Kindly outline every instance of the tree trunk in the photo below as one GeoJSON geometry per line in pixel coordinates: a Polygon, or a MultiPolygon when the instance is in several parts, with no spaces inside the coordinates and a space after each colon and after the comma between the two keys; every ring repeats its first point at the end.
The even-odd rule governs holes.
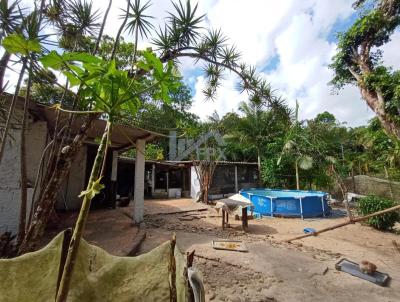
{"type": "Polygon", "coordinates": [[[298,161],[296,159],[295,163],[295,167],[296,179],[296,186],[297,190],[300,190],[299,177],[298,161]]]}
{"type": "Polygon", "coordinates": [[[24,109],[22,121],[21,135],[20,154],[20,173],[21,197],[21,201],[19,217],[19,226],[17,240],[17,245],[19,246],[23,240],[25,236],[26,228],[26,222],[27,200],[27,189],[26,154],[26,133],[28,114],[30,94],[31,87],[32,81],[32,71],[30,66],[29,68],[29,75],[26,92],[24,104],[24,109]]]}
{"type": "Polygon", "coordinates": [[[400,139],[400,128],[388,115],[385,110],[385,105],[384,100],[382,95],[379,91],[375,92],[368,90],[361,82],[360,86],[360,90],[362,97],[366,102],[370,108],[374,111],[382,125],[387,134],[391,134],[400,139]]]}
{"type": "Polygon", "coordinates": [[[4,91],[5,87],[4,81],[5,73],[9,61],[11,57],[11,54],[6,51],[5,51],[1,59],[0,60],[0,94],[4,91]]]}
{"type": "Polygon", "coordinates": [[[386,165],[384,165],[384,169],[386,178],[389,184],[390,194],[391,198],[393,199],[394,197],[392,185],[389,175],[386,165]]]}
{"type": "MultiPolygon", "coordinates": [[[[68,253],[64,267],[59,289],[57,295],[56,302],[65,302],[67,298],[71,279],[79,247],[83,232],[89,212],[91,200],[94,196],[85,193],[83,201],[70,243],[68,253]]],[[[105,156],[111,131],[112,131],[112,124],[108,122],[100,144],[97,153],[92,169],[91,174],[87,186],[86,191],[93,190],[93,184],[101,178],[100,172],[102,168],[103,160],[105,156]]]]}
{"type": "Polygon", "coordinates": [[[10,107],[8,113],[6,122],[0,147],[0,166],[2,160],[6,143],[8,134],[11,124],[11,120],[13,116],[14,110],[18,96],[20,88],[24,74],[26,66],[26,58],[23,58],[22,68],[21,69],[17,83],[14,94],[11,101],[10,107]]]}
{"type": "Polygon", "coordinates": [[[36,202],[36,207],[32,221],[27,231],[27,233],[19,249],[18,255],[34,250],[36,242],[42,236],[57,197],[58,192],[69,171],[73,161],[76,157],[83,143],[87,136],[87,132],[90,128],[94,120],[98,118],[98,114],[91,114],[86,122],[81,127],[71,144],[64,147],[57,161],[52,175],[44,190],[44,195],[36,202]]]}
{"type": "Polygon", "coordinates": [[[262,185],[261,164],[261,158],[259,149],[257,149],[257,161],[258,175],[258,179],[259,177],[258,181],[260,188],[262,185]]]}
{"type": "Polygon", "coordinates": [[[93,55],[97,55],[96,54],[98,50],[99,45],[101,41],[102,36],[104,29],[106,21],[108,17],[109,12],[112,5],[112,0],[109,0],[109,3],[103,19],[99,33],[98,38],[97,38],[95,46],[92,53],[93,55]]]}

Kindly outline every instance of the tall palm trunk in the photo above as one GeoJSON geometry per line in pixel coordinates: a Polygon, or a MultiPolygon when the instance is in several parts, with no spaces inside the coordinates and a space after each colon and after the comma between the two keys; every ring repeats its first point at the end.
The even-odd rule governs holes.
{"type": "Polygon", "coordinates": [[[5,87],[4,81],[5,73],[8,63],[11,57],[11,54],[6,51],[5,51],[1,59],[0,60],[0,93],[2,93],[4,91],[5,87]]]}
{"type": "Polygon", "coordinates": [[[296,181],[296,189],[299,190],[300,190],[299,177],[299,173],[298,160],[295,161],[295,165],[296,181]]]}
{"type": "Polygon", "coordinates": [[[25,235],[26,229],[26,222],[27,200],[27,179],[26,156],[26,133],[28,113],[29,105],[30,93],[32,81],[32,70],[30,65],[29,70],[29,75],[26,92],[24,104],[24,109],[22,121],[20,151],[20,174],[21,196],[21,200],[19,218],[19,226],[17,240],[18,246],[22,242],[25,235]]]}
{"type": "Polygon", "coordinates": [[[14,111],[20,88],[25,71],[27,62],[26,58],[23,58],[22,63],[23,61],[22,66],[17,83],[14,94],[12,98],[8,113],[6,122],[0,147],[0,166],[2,160],[6,143],[8,134],[9,132],[14,111]]]}
{"type": "Polygon", "coordinates": [[[67,258],[64,266],[59,288],[57,295],[56,302],[62,302],[66,301],[77,255],[83,232],[89,212],[91,201],[94,196],[94,192],[89,194],[89,191],[94,190],[94,184],[101,180],[101,175],[99,176],[107,150],[109,140],[112,129],[112,125],[109,121],[103,134],[92,169],[91,174],[89,179],[81,208],[79,214],[70,243],[67,258]]]}

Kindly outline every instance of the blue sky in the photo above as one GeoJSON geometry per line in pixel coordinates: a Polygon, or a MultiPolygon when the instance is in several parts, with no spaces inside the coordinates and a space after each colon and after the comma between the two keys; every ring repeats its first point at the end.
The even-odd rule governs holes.
{"type": "MultiPolygon", "coordinates": [[[[199,5],[199,14],[208,14],[203,26],[207,28],[220,29],[229,39],[229,43],[234,44],[242,54],[242,61],[255,66],[262,76],[268,80],[279,95],[285,97],[290,105],[294,106],[296,98],[300,105],[300,115],[301,119],[312,118],[317,114],[326,110],[334,114],[340,121],[345,122],[350,126],[365,124],[373,115],[361,97],[356,87],[346,87],[336,95],[331,93],[331,88],[328,84],[332,77],[332,72],[328,67],[336,50],[336,33],[347,29],[354,21],[357,16],[352,7],[353,0],[218,0],[190,0],[199,5]]],[[[237,77],[227,74],[215,101],[206,102],[201,92],[205,84],[200,64],[196,65],[189,59],[181,60],[181,68],[185,81],[192,88],[194,102],[191,111],[204,119],[215,111],[220,115],[237,110],[239,103],[247,100],[246,95],[239,94],[236,89],[237,77]]],[[[384,62],[396,68],[400,68],[399,52],[400,42],[400,33],[396,31],[391,42],[384,47],[384,62]]],[[[125,1],[119,0],[113,2],[104,33],[115,35],[122,21],[119,17],[121,13],[120,7],[125,7],[125,1]]],[[[153,0],[148,14],[155,16],[154,23],[163,24],[168,10],[173,9],[169,0],[153,0]]],[[[102,13],[107,6],[108,0],[94,0],[94,4],[102,13]]],[[[141,41],[139,47],[150,47],[149,41],[141,41]]],[[[10,83],[15,78],[14,74],[9,74],[10,83]]],[[[124,39],[133,40],[126,33],[124,39]]],[[[30,0],[23,0],[28,4],[30,0]]]]}

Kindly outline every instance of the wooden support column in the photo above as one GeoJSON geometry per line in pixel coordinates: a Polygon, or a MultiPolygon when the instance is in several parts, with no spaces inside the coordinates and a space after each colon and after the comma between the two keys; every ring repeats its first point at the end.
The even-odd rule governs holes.
{"type": "Polygon", "coordinates": [[[166,175],[166,184],[167,198],[169,198],[169,173],[167,170],[166,175]]]}
{"type": "Polygon", "coordinates": [[[136,149],[135,172],[134,195],[134,205],[133,209],[134,211],[133,215],[134,219],[134,223],[139,223],[143,221],[144,211],[144,189],[145,167],[145,144],[146,144],[145,140],[140,139],[136,141],[136,149]]]}
{"type": "Polygon", "coordinates": [[[156,173],[156,165],[154,164],[152,164],[152,184],[151,193],[152,197],[154,197],[155,189],[156,173]]]}

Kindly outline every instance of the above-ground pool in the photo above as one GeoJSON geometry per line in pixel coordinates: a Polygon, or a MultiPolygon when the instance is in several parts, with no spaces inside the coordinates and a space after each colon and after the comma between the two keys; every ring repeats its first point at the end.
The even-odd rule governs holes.
{"type": "Polygon", "coordinates": [[[312,217],[325,216],[330,214],[330,208],[328,205],[328,194],[324,192],[316,191],[287,190],[267,189],[260,189],[245,189],[240,191],[241,195],[249,199],[254,205],[254,212],[264,216],[303,217],[301,218],[312,217]]]}

